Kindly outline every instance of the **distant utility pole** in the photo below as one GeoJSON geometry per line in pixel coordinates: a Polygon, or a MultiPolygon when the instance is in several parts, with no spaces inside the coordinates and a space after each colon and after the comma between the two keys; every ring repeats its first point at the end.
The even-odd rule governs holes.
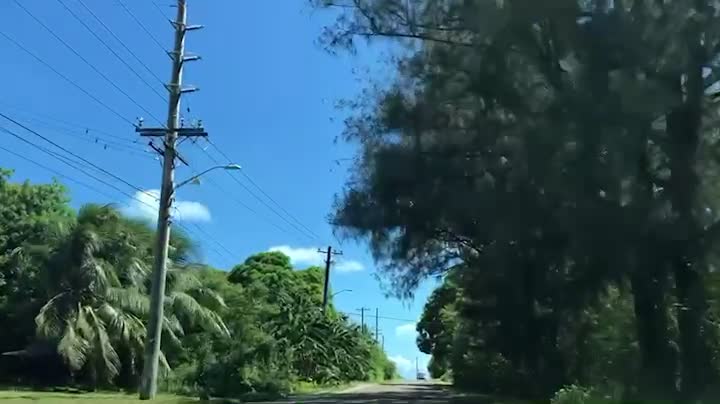
{"type": "Polygon", "coordinates": [[[182,89],[182,75],[184,62],[198,60],[198,56],[186,56],[184,52],[185,36],[186,32],[202,28],[202,26],[187,26],[187,17],[186,0],[177,0],[177,14],[174,22],[175,34],[173,51],[169,53],[172,59],[171,83],[166,87],[169,93],[168,114],[166,127],[156,128],[143,128],[141,120],[135,130],[142,136],[163,138],[163,149],[157,149],[163,156],[163,167],[161,191],[159,204],[155,258],[151,283],[150,317],[147,329],[144,364],[140,387],[140,399],[145,400],[154,398],[156,394],[163,319],[163,309],[166,281],[166,270],[170,233],[170,221],[172,202],[174,198],[174,177],[175,161],[177,157],[176,144],[178,137],[204,137],[208,135],[201,127],[187,128],[179,128],[180,100],[182,94],[198,90],[194,88],[182,89]]]}
{"type": "Polygon", "coordinates": [[[357,309],[360,311],[361,317],[361,331],[364,332],[365,332],[365,314],[364,316],[365,311],[370,311],[370,308],[361,307],[361,308],[357,309]]]}
{"type": "Polygon", "coordinates": [[[377,344],[379,341],[379,308],[376,308],[375,315],[375,338],[377,344]]]}
{"type": "Polygon", "coordinates": [[[325,313],[328,302],[328,297],[330,278],[330,269],[332,262],[332,255],[343,255],[342,251],[333,251],[331,246],[328,246],[327,250],[325,251],[318,249],[318,253],[326,254],[325,265],[325,276],[324,281],[323,300],[322,309],[325,313]]]}

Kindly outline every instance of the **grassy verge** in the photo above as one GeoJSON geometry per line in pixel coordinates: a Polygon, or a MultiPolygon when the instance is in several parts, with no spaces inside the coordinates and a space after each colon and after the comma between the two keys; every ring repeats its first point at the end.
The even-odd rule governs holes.
{"type": "MultiPolygon", "coordinates": [[[[46,392],[4,390],[0,392],[0,403],[7,404],[116,404],[130,404],[147,403],[147,401],[140,401],[136,394],[108,393],[76,393],[46,392]]],[[[152,403],[169,404],[184,404],[197,403],[197,399],[182,397],[171,395],[160,395],[152,403]]]]}
{"type": "Polygon", "coordinates": [[[355,382],[336,385],[319,385],[305,382],[301,382],[296,385],[292,394],[295,395],[301,395],[316,394],[329,393],[341,391],[355,386],[361,383],[359,382],[355,382]]]}

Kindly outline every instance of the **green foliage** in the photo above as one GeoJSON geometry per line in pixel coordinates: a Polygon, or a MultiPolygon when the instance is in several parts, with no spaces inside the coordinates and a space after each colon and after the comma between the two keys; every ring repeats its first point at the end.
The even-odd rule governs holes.
{"type": "Polygon", "coordinates": [[[418,328],[420,349],[433,355],[433,373],[440,374],[450,369],[455,383],[547,400],[564,385],[617,386],[630,398],[696,400],[720,389],[715,275],[720,228],[718,217],[717,99],[712,88],[720,76],[717,63],[720,46],[718,5],[712,1],[459,1],[324,1],[318,6],[334,8],[338,20],[323,33],[324,43],[334,50],[353,48],[357,40],[382,38],[405,48],[391,59],[398,71],[388,86],[369,86],[360,98],[344,104],[350,111],[343,137],[361,147],[349,180],[337,198],[331,220],[346,237],[366,240],[396,294],[409,296],[426,277],[453,275],[429,300],[418,328]]]}
{"type": "MultiPolygon", "coordinates": [[[[141,370],[149,305],[149,280],[155,240],[154,231],[144,222],[124,217],[113,206],[85,205],[76,214],[68,207],[64,189],[59,184],[39,185],[10,183],[5,170],[0,177],[0,254],[0,314],[10,333],[0,335],[0,380],[21,383],[79,384],[108,388],[135,388],[141,370]],[[34,372],[43,361],[49,381],[34,372]]],[[[345,318],[330,310],[327,316],[321,312],[323,271],[317,267],[294,271],[287,256],[280,253],[259,253],[234,268],[230,274],[194,263],[198,253],[193,241],[181,232],[173,231],[166,288],[161,361],[164,366],[159,387],[184,394],[230,397],[262,394],[281,395],[291,391],[296,383],[338,384],[356,380],[381,380],[395,376],[394,366],[373,341],[345,318]]]]}
{"type": "Polygon", "coordinates": [[[554,395],[551,401],[551,404],[587,404],[596,403],[593,399],[593,393],[591,389],[584,388],[580,386],[571,385],[562,388],[554,395]]]}

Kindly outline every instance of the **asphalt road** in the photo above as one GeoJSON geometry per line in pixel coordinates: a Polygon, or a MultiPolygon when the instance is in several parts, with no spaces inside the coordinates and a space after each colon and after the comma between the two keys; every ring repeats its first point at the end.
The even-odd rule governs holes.
{"type": "Polygon", "coordinates": [[[445,385],[428,382],[399,382],[401,383],[384,384],[362,385],[342,392],[323,395],[315,395],[292,398],[281,401],[276,401],[272,403],[322,404],[338,403],[345,404],[366,404],[373,403],[396,404],[416,403],[431,404],[502,404],[501,402],[485,397],[472,397],[452,391],[445,385]]]}

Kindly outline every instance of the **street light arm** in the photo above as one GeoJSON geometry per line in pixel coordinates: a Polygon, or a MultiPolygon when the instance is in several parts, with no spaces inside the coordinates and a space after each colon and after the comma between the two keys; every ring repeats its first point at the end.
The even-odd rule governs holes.
{"type": "Polygon", "coordinates": [[[214,170],[220,169],[231,170],[238,170],[242,168],[238,165],[234,164],[230,164],[226,165],[220,165],[211,167],[175,185],[174,190],[176,190],[181,187],[200,178],[202,176],[214,170]]]}
{"type": "Polygon", "coordinates": [[[345,289],[341,290],[332,294],[331,297],[333,297],[341,293],[346,292],[352,292],[352,290],[350,289],[345,289]]]}

